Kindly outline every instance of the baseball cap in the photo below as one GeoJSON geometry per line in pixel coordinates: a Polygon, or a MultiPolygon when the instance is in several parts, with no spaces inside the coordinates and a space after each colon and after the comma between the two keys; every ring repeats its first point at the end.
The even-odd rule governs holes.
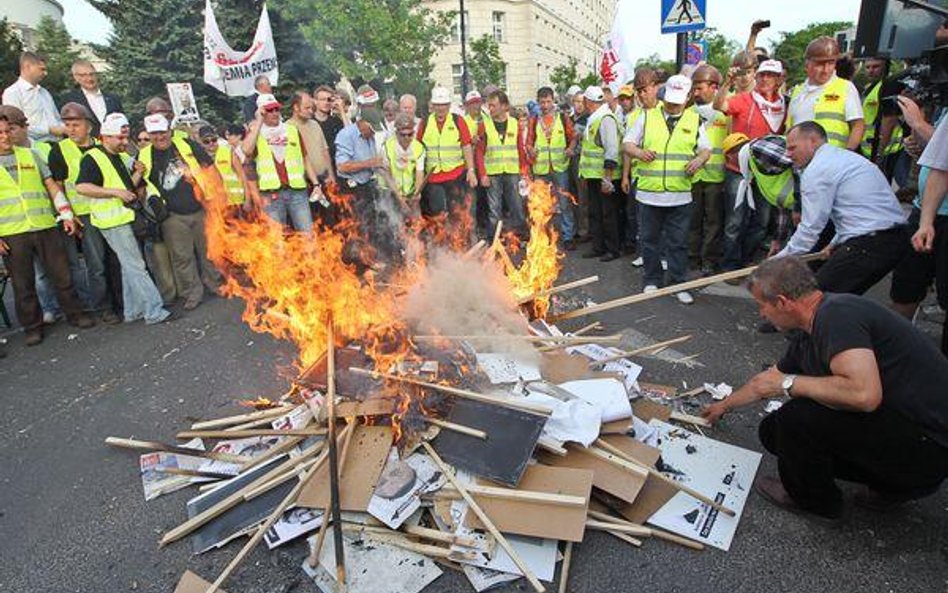
{"type": "Polygon", "coordinates": [[[683,104],[687,101],[689,93],[691,89],[692,83],[690,79],[681,75],[673,75],[665,83],[664,102],[675,104],[683,104]]]}
{"type": "Polygon", "coordinates": [[[167,132],[170,126],[166,117],[160,113],[156,113],[145,117],[144,122],[145,130],[149,133],[167,132]]]}
{"type": "Polygon", "coordinates": [[[624,97],[633,98],[635,95],[635,88],[631,85],[622,85],[619,89],[617,96],[618,98],[624,97]]]}
{"type": "MultiPolygon", "coordinates": [[[[121,134],[123,128],[129,126],[129,122],[125,115],[121,113],[110,113],[105,118],[100,127],[100,134],[106,136],[116,136],[121,134]]],[[[164,121],[167,130],[167,119],[161,114],[156,114],[148,117],[157,117],[164,121]]]]}
{"type": "Polygon", "coordinates": [[[448,89],[444,87],[438,86],[432,89],[430,102],[433,104],[451,104],[451,95],[448,89]]]}
{"type": "Polygon", "coordinates": [[[265,109],[274,107],[281,108],[281,103],[277,100],[273,94],[265,93],[261,94],[257,97],[256,104],[258,108],[265,109]]]}
{"type": "Polygon", "coordinates": [[[364,106],[359,109],[357,117],[360,120],[365,121],[370,124],[373,128],[377,128],[380,126],[382,119],[382,115],[379,109],[373,106],[364,106]]]}
{"type": "Polygon", "coordinates": [[[470,90],[465,97],[465,104],[475,102],[482,102],[482,97],[480,93],[476,90],[470,90]]]}
{"type": "Polygon", "coordinates": [[[583,89],[579,86],[574,84],[570,86],[566,93],[567,96],[572,97],[583,92],[583,89]]]}
{"type": "Polygon", "coordinates": [[[784,72],[782,63],[778,60],[770,59],[762,61],[756,72],[758,73],[768,72],[780,75],[782,75],[784,72]]]}
{"type": "Polygon", "coordinates": [[[594,85],[586,88],[583,94],[584,98],[591,101],[596,102],[602,102],[604,99],[604,94],[601,87],[594,85]]]}

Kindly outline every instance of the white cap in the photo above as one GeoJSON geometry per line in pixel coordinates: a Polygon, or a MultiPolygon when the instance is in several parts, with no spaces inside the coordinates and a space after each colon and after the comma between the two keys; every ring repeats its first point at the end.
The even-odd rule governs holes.
{"type": "Polygon", "coordinates": [[[145,130],[149,133],[169,131],[170,123],[163,113],[155,113],[145,117],[144,122],[145,130]]]}
{"type": "Polygon", "coordinates": [[[783,64],[778,60],[773,59],[763,60],[759,66],[756,73],[768,72],[780,75],[784,75],[783,64]]]}
{"type": "Polygon", "coordinates": [[[367,85],[362,85],[358,90],[355,99],[357,105],[371,105],[380,101],[380,97],[377,91],[367,85]]]}
{"type": "Polygon", "coordinates": [[[258,95],[256,100],[256,104],[258,108],[279,107],[282,105],[277,100],[273,94],[266,93],[258,95]]]}
{"type": "Polygon", "coordinates": [[[471,90],[466,94],[464,104],[474,101],[482,101],[482,97],[480,93],[476,90],[471,90]]]}
{"type": "Polygon", "coordinates": [[[586,88],[583,94],[584,98],[591,101],[596,102],[602,102],[604,99],[604,94],[602,88],[599,86],[594,85],[586,88]]]}
{"type": "Polygon", "coordinates": [[[432,89],[430,102],[435,105],[440,104],[451,104],[451,93],[446,87],[437,86],[432,89]]]}
{"type": "Polygon", "coordinates": [[[100,127],[100,135],[115,136],[121,135],[123,131],[122,128],[129,126],[129,122],[124,114],[115,112],[107,115],[100,127]]]}
{"type": "Polygon", "coordinates": [[[567,96],[572,97],[578,94],[582,93],[582,88],[577,85],[573,84],[575,85],[570,86],[566,93],[567,96]]]}
{"type": "Polygon", "coordinates": [[[675,104],[682,104],[686,103],[692,86],[692,82],[690,78],[682,75],[673,75],[665,82],[664,102],[675,104]]]}

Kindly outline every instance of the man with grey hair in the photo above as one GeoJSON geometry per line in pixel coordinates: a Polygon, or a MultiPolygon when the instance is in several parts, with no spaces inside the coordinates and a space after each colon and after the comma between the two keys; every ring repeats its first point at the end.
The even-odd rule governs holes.
{"type": "Polygon", "coordinates": [[[400,111],[411,117],[414,124],[414,128],[417,133],[418,126],[420,119],[417,115],[417,99],[415,95],[405,93],[399,99],[398,106],[400,111]]]}
{"type": "Polygon", "coordinates": [[[92,63],[85,59],[79,59],[72,64],[71,73],[78,87],[64,94],[60,103],[62,105],[72,102],[80,104],[90,111],[94,117],[92,121],[93,127],[91,135],[98,138],[100,125],[109,113],[120,113],[124,111],[120,99],[116,95],[102,92],[99,86],[97,71],[92,63]]]}
{"type": "Polygon", "coordinates": [[[703,416],[713,423],[729,411],[779,394],[790,399],[761,422],[758,435],[765,448],[777,457],[779,478],[761,477],[755,489],[768,500],[788,510],[804,514],[828,524],[839,524],[845,517],[844,498],[835,481],[841,479],[866,485],[867,489],[855,498],[856,505],[882,512],[907,501],[934,493],[948,474],[948,401],[941,387],[948,383],[948,362],[928,338],[898,314],[869,299],[854,295],[824,293],[819,289],[817,279],[803,262],[793,256],[764,261],[751,275],[748,286],[762,316],[784,332],[791,332],[788,350],[776,365],[758,374],[727,398],[704,409],[703,416]]]}
{"type": "Polygon", "coordinates": [[[246,98],[241,109],[244,122],[249,123],[256,119],[257,108],[257,98],[262,94],[273,94],[272,86],[269,78],[265,75],[259,75],[254,80],[254,84],[255,92],[246,98]]]}

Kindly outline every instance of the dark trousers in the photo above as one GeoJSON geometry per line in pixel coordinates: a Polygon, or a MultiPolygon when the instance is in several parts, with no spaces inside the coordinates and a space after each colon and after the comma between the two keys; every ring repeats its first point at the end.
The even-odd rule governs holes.
{"type": "Polygon", "coordinates": [[[610,195],[603,194],[601,190],[602,179],[585,179],[588,200],[589,216],[589,232],[592,239],[592,248],[593,252],[619,254],[621,246],[620,241],[620,232],[619,201],[626,198],[619,187],[610,195]]]}
{"type": "Polygon", "coordinates": [[[643,285],[665,286],[665,274],[661,262],[663,254],[668,262],[668,285],[685,282],[686,278],[688,258],[687,240],[691,214],[691,204],[665,207],[639,204],[640,248],[644,265],[643,285]]]}
{"type": "Polygon", "coordinates": [[[898,265],[910,247],[910,239],[906,225],[852,238],[834,248],[830,257],[815,273],[821,290],[828,292],[862,294],[877,283],[898,265]]]}
{"type": "Polygon", "coordinates": [[[850,412],[831,409],[809,399],[801,398],[789,401],[762,421],[759,428],[759,438],[764,447],[777,457],[779,474],[784,487],[798,505],[809,511],[826,516],[836,516],[842,511],[843,497],[834,480],[839,479],[865,484],[875,491],[895,498],[906,499],[917,498],[933,493],[939,486],[948,472],[948,448],[942,447],[926,435],[916,423],[910,421],[899,413],[883,406],[871,413],[850,412]]]}
{"type": "Polygon", "coordinates": [[[42,311],[37,297],[35,282],[34,257],[38,258],[55,290],[57,300],[68,320],[73,321],[82,315],[82,307],[76,295],[70,270],[63,233],[57,226],[49,229],[18,234],[3,238],[9,247],[9,252],[5,257],[5,262],[10,274],[15,294],[15,309],[18,320],[27,332],[39,329],[42,325],[42,311]]]}
{"type": "Polygon", "coordinates": [[[761,195],[755,185],[752,189],[754,204],[753,210],[744,201],[735,207],[738,189],[741,179],[740,175],[728,170],[726,174],[724,189],[724,242],[721,268],[726,271],[735,270],[750,265],[759,249],[766,234],[773,208],[761,195]]]}
{"type": "Polygon", "coordinates": [[[636,200],[637,186],[637,181],[633,178],[628,194],[625,196],[622,223],[622,245],[627,248],[631,248],[637,245],[639,238],[639,227],[638,214],[639,206],[636,200]]]}
{"type": "Polygon", "coordinates": [[[689,236],[689,257],[696,266],[705,265],[717,265],[721,257],[721,242],[723,231],[724,210],[723,195],[723,183],[711,183],[703,181],[693,183],[692,189],[692,209],[689,236]]]}

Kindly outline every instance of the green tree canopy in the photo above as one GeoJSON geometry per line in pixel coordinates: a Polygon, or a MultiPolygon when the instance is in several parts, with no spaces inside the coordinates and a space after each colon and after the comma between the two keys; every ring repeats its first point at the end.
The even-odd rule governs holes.
{"type": "Polygon", "coordinates": [[[677,66],[675,60],[666,60],[661,58],[656,52],[646,57],[638,59],[635,64],[635,68],[637,69],[641,67],[649,67],[655,70],[663,70],[669,74],[673,74],[677,72],[677,66]]]}
{"type": "Polygon", "coordinates": [[[802,29],[791,32],[780,32],[780,37],[772,48],[771,55],[784,62],[787,84],[791,86],[806,79],[804,66],[805,58],[805,51],[807,44],[815,38],[823,35],[834,36],[836,32],[852,27],[852,23],[840,21],[836,22],[814,23],[802,29]]]}
{"type": "Polygon", "coordinates": [[[41,20],[36,31],[37,38],[36,51],[46,59],[48,73],[42,84],[54,96],[58,96],[75,85],[71,73],[72,64],[79,58],[79,52],[73,49],[73,40],[63,25],[48,16],[44,16],[41,20]]]}
{"type": "Polygon", "coordinates": [[[484,35],[470,42],[470,53],[468,59],[468,64],[471,83],[474,88],[482,88],[487,85],[494,85],[503,89],[507,87],[506,74],[507,63],[501,58],[499,45],[492,35],[484,35]]]}
{"type": "Polygon", "coordinates": [[[19,57],[23,50],[22,44],[19,38],[14,32],[6,18],[0,20],[0,83],[4,88],[15,81],[18,75],[19,69],[19,57]]]}
{"type": "Polygon", "coordinates": [[[707,42],[708,51],[704,61],[712,65],[719,70],[723,77],[725,76],[732,60],[734,55],[743,47],[736,41],[725,36],[714,28],[708,28],[698,32],[692,38],[707,42]]]}
{"type": "Polygon", "coordinates": [[[550,81],[554,89],[558,96],[563,96],[571,85],[577,84],[579,79],[578,68],[578,61],[576,57],[570,56],[567,64],[560,64],[553,68],[550,74],[550,81]]]}

